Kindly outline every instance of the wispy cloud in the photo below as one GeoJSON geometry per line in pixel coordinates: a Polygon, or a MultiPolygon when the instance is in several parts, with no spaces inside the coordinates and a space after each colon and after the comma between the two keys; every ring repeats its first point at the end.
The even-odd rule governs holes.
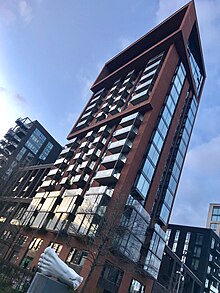
{"type": "Polygon", "coordinates": [[[6,1],[4,1],[0,0],[0,15],[1,23],[2,23],[7,26],[8,26],[15,22],[16,18],[17,18],[15,13],[9,4],[10,3],[6,3],[6,1]]]}
{"type": "Polygon", "coordinates": [[[127,38],[122,37],[122,38],[119,39],[119,41],[120,49],[123,50],[129,46],[130,44],[131,46],[131,41],[127,38]]]}
{"type": "Polygon", "coordinates": [[[9,128],[13,126],[15,120],[19,117],[26,115],[28,106],[28,101],[21,95],[20,94],[9,91],[5,88],[4,87],[0,87],[0,109],[2,109],[0,117],[0,137],[2,137],[8,129],[9,128]]]}
{"type": "Polygon", "coordinates": [[[219,202],[219,193],[220,171],[220,158],[219,154],[220,136],[220,135],[212,139],[208,142],[194,148],[188,153],[178,194],[173,211],[171,221],[175,223],[187,224],[191,224],[200,226],[205,225],[207,216],[208,206],[210,202],[219,202]]]}
{"type": "Polygon", "coordinates": [[[92,93],[90,89],[95,79],[91,74],[81,72],[78,78],[80,86],[80,96],[83,101],[89,101],[87,100],[91,97],[92,93]]]}
{"type": "Polygon", "coordinates": [[[20,0],[19,3],[19,10],[20,16],[21,16],[25,23],[30,23],[33,17],[32,10],[32,8],[28,2],[24,0],[20,0]]]}
{"type": "Polygon", "coordinates": [[[1,0],[0,1],[0,22],[5,25],[9,26],[13,24],[20,19],[25,23],[28,24],[32,21],[33,17],[33,10],[29,2],[25,0],[14,1],[10,0],[5,1],[1,0]]]}

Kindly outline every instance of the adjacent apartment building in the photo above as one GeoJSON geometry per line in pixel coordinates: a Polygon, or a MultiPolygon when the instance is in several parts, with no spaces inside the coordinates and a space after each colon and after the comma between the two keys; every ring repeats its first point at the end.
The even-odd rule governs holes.
{"type": "Polygon", "coordinates": [[[58,142],[54,139],[38,121],[32,121],[27,117],[23,119],[20,118],[16,120],[16,125],[8,130],[4,137],[0,142],[0,258],[4,258],[6,255],[20,229],[20,221],[31,201],[48,172],[50,171],[53,166],[52,164],[57,158],[62,149],[58,142]]]}
{"type": "Polygon", "coordinates": [[[165,244],[165,235],[192,130],[206,77],[194,3],[192,1],[105,64],[92,87],[92,96],[68,136],[68,142],[36,194],[24,215],[22,222],[24,228],[17,237],[26,241],[20,242],[21,250],[14,259],[12,250],[10,258],[18,265],[29,268],[36,267],[40,255],[47,246],[51,245],[63,260],[78,271],[85,278],[78,292],[152,292],[157,279],[165,244]]]}
{"type": "Polygon", "coordinates": [[[216,203],[212,203],[209,205],[209,209],[208,214],[206,227],[209,228],[211,228],[219,237],[220,235],[220,204],[216,203]]]}
{"type": "MultiPolygon", "coordinates": [[[[167,245],[166,252],[171,255],[169,250],[173,252],[182,262],[182,275],[186,277],[187,270],[191,269],[191,274],[196,276],[202,284],[201,288],[199,288],[198,280],[194,285],[193,291],[190,290],[193,283],[191,280],[189,283],[189,278],[182,279],[180,283],[180,292],[197,292],[218,293],[220,288],[220,238],[211,229],[187,226],[169,224],[166,236],[166,241],[167,245]]],[[[178,277],[177,271],[170,260],[165,254],[163,258],[162,265],[159,278],[164,285],[169,289],[173,282],[174,285],[178,277]]]]}

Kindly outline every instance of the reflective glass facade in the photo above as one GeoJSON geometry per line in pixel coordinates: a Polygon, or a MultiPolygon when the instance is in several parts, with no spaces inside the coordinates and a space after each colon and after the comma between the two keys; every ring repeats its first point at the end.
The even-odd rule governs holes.
{"type": "MultiPolygon", "coordinates": [[[[152,136],[151,141],[148,147],[146,158],[142,167],[139,175],[135,184],[135,188],[138,193],[142,196],[142,198],[146,200],[152,179],[157,166],[158,161],[171,123],[178,101],[179,96],[180,96],[186,74],[183,64],[180,64],[177,69],[173,81],[170,91],[163,109],[162,109],[160,118],[159,119],[157,127],[154,132],[152,136]]],[[[175,192],[175,183],[174,181],[172,188],[175,192]]]]}

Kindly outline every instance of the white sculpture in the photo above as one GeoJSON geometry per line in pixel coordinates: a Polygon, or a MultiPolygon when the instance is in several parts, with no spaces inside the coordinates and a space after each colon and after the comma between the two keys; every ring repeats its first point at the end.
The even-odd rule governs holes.
{"type": "Polygon", "coordinates": [[[47,247],[44,251],[39,260],[38,266],[43,275],[50,276],[57,278],[57,279],[73,288],[75,290],[79,287],[83,280],[83,278],[79,275],[59,258],[55,251],[51,247],[47,247]]]}

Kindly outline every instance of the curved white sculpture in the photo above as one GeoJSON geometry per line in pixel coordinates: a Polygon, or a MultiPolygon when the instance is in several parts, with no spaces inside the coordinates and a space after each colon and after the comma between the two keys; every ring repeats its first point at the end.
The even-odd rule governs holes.
{"type": "Polygon", "coordinates": [[[79,275],[59,258],[55,251],[51,247],[47,247],[44,251],[39,260],[38,266],[43,275],[50,276],[57,278],[57,279],[73,288],[75,290],[79,287],[83,280],[83,278],[79,275]]]}

